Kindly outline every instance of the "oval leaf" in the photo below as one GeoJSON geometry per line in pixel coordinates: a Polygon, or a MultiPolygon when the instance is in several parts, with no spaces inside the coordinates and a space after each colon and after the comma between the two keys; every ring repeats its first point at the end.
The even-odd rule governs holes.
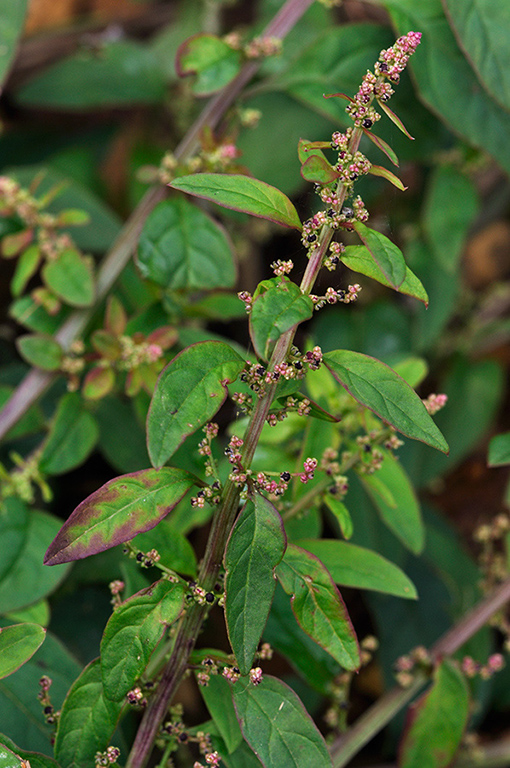
{"type": "MultiPolygon", "coordinates": [[[[28,763],[31,768],[61,768],[54,760],[46,755],[40,753],[21,749],[8,737],[4,734],[0,732],[0,744],[9,749],[25,761],[25,766],[20,765],[20,768],[28,768],[28,763]]],[[[13,768],[13,762],[7,768],[13,768]]]]}
{"type": "Polygon", "coordinates": [[[93,272],[90,262],[74,249],[69,248],[61,252],[57,259],[47,262],[42,270],[42,277],[47,287],[66,303],[75,307],[87,307],[93,303],[95,294],[93,272]]]}
{"type": "Polygon", "coordinates": [[[23,292],[28,282],[38,269],[41,259],[41,253],[38,245],[34,244],[28,247],[20,256],[17,261],[14,275],[11,282],[11,291],[14,297],[19,297],[23,292]]]}
{"type": "Polygon", "coordinates": [[[318,558],[295,545],[289,545],[282,561],[277,569],[277,576],[285,591],[291,595],[292,609],[297,621],[307,634],[347,670],[356,670],[359,666],[359,647],[353,627],[341,596],[330,575],[318,558]]]}
{"type": "Polygon", "coordinates": [[[99,658],[86,667],[70,689],[62,708],[54,746],[55,757],[62,768],[89,768],[94,762],[96,751],[104,751],[108,745],[117,725],[121,713],[122,703],[110,701],[104,697],[99,658]]]}
{"type": "Polygon", "coordinates": [[[40,334],[30,334],[17,338],[16,343],[19,351],[23,358],[32,365],[47,371],[56,371],[60,366],[63,355],[63,351],[58,342],[54,340],[51,336],[40,334]]]}
{"type": "Polygon", "coordinates": [[[45,629],[38,624],[30,623],[24,623],[0,628],[0,678],[3,678],[13,673],[27,661],[31,658],[44,641],[46,633],[45,629]]]}
{"type": "Polygon", "coordinates": [[[230,174],[201,173],[192,175],[178,177],[169,186],[187,193],[209,200],[222,206],[267,219],[291,228],[301,229],[301,223],[295,208],[287,196],[276,188],[266,183],[244,175],[230,174]]]}
{"type": "Polygon", "coordinates": [[[176,57],[176,70],[180,77],[192,74],[197,76],[192,90],[198,97],[213,94],[228,84],[239,72],[242,59],[240,51],[233,48],[219,38],[211,34],[197,34],[189,38],[179,47],[176,57]]]}
{"type": "Polygon", "coordinates": [[[40,460],[40,468],[45,474],[52,475],[62,474],[79,465],[85,460],[93,449],[99,435],[99,430],[96,420],[83,406],[80,396],[75,393],[69,393],[61,397],[49,435],[44,444],[40,460]]]}
{"type": "Polygon", "coordinates": [[[17,755],[0,742],[0,768],[26,768],[26,763],[21,763],[21,757],[17,755]]]}
{"type": "MultiPolygon", "coordinates": [[[[393,287],[368,248],[358,245],[346,246],[345,251],[340,256],[341,261],[350,269],[361,274],[363,274],[376,280],[387,287],[393,287]]],[[[405,279],[396,290],[401,293],[414,297],[421,301],[428,307],[428,295],[423,285],[417,276],[416,276],[406,264],[406,270],[405,279]]]]}
{"type": "Polygon", "coordinates": [[[274,570],[283,557],[286,545],[286,539],[281,518],[274,506],[263,496],[255,494],[253,501],[248,502],[242,511],[233,529],[225,553],[226,587],[225,609],[228,634],[239,668],[243,675],[249,672],[266,622],[273,598],[275,586],[274,570]]]}
{"type": "Polygon", "coordinates": [[[114,701],[121,701],[136,683],[145,670],[154,651],[162,638],[167,627],[176,621],[183,610],[185,591],[184,584],[161,579],[147,588],[140,591],[116,607],[105,628],[101,643],[101,671],[105,696],[114,701]]]}
{"type": "Polygon", "coordinates": [[[265,288],[269,285],[268,289],[260,292],[255,298],[253,302],[249,320],[250,334],[256,352],[259,357],[266,360],[270,357],[273,347],[282,334],[313,315],[313,304],[309,296],[303,294],[297,285],[288,280],[282,281],[277,279],[265,281],[260,285],[265,288]]]}
{"type": "Polygon", "coordinates": [[[326,158],[315,154],[309,157],[303,164],[300,171],[303,179],[310,182],[324,185],[329,184],[339,178],[340,173],[333,168],[326,158]]]}
{"type": "Polygon", "coordinates": [[[400,462],[386,451],[381,468],[374,475],[360,474],[359,478],[371,497],[384,523],[397,537],[405,546],[415,554],[421,554],[425,543],[425,531],[418,499],[411,483],[400,462]],[[379,489],[374,483],[377,479],[391,496],[391,503],[382,495],[379,489]]]}
{"type": "Polygon", "coordinates": [[[488,462],[488,466],[493,467],[501,466],[510,464],[510,431],[502,434],[494,436],[491,440],[489,445],[488,462]]]}
{"type": "Polygon", "coordinates": [[[369,251],[382,272],[388,281],[391,287],[398,289],[406,277],[406,264],[402,253],[398,247],[388,238],[379,232],[369,228],[361,222],[357,221],[352,223],[353,228],[369,251]]]}
{"type": "Polygon", "coordinates": [[[129,540],[137,534],[151,529],[172,510],[197,479],[184,470],[171,468],[143,470],[115,478],[104,485],[84,500],[73,512],[47,550],[44,561],[47,566],[80,559],[105,550],[129,540]]]}
{"type": "Polygon", "coordinates": [[[328,570],[336,584],[361,589],[367,589],[410,599],[416,599],[417,595],[414,585],[401,569],[377,553],[360,546],[337,540],[302,540],[298,542],[299,546],[316,556],[328,570]]]}
{"type": "Polygon", "coordinates": [[[332,765],[331,757],[323,738],[296,693],[288,686],[276,678],[265,675],[259,685],[255,686],[245,680],[240,680],[232,687],[234,703],[244,737],[265,768],[325,768],[332,765]]]}
{"type": "Polygon", "coordinates": [[[228,345],[221,342],[206,341],[192,345],[175,357],[160,374],[151,403],[147,423],[147,436],[149,455],[154,467],[162,466],[185,439],[214,416],[226,398],[226,385],[235,380],[245,365],[244,359],[228,345]]]}
{"type": "Polygon", "coordinates": [[[147,278],[169,289],[209,289],[221,287],[230,287],[234,284],[235,274],[231,245],[223,230],[205,213],[182,197],[169,200],[164,200],[155,207],[146,220],[138,243],[137,263],[143,277],[147,278]]]}
{"type": "Polygon", "coordinates": [[[460,745],[469,717],[469,691],[466,681],[461,673],[451,660],[445,658],[435,671],[433,684],[429,691],[416,702],[409,710],[408,720],[399,752],[398,768],[445,768],[450,765],[460,745]]]}
{"type": "Polygon", "coordinates": [[[448,453],[448,445],[418,396],[406,382],[388,366],[375,358],[359,353],[346,350],[337,350],[324,354],[324,363],[339,383],[359,402],[406,436],[419,440],[445,453],[448,453]]]}

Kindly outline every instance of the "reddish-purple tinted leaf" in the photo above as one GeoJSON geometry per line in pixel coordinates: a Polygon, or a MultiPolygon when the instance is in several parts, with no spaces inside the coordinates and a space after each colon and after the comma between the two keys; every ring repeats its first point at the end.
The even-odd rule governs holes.
{"type": "Polygon", "coordinates": [[[350,97],[344,93],[340,92],[336,93],[328,94],[323,94],[323,97],[329,99],[329,98],[338,97],[346,100],[350,102],[351,102],[355,101],[350,97]]]}
{"type": "Polygon", "coordinates": [[[381,166],[376,165],[372,165],[369,171],[369,173],[375,176],[383,177],[391,183],[397,188],[402,191],[404,191],[407,189],[402,182],[397,176],[387,169],[381,166]]]}
{"type": "Polygon", "coordinates": [[[387,142],[386,142],[380,137],[374,134],[370,131],[366,129],[362,129],[364,133],[390,160],[394,165],[398,167],[399,163],[397,155],[387,142]]]}
{"type": "Polygon", "coordinates": [[[172,510],[192,485],[202,483],[185,470],[171,468],[143,470],[115,478],[104,485],[84,500],[73,512],[47,550],[44,561],[47,566],[84,558],[130,540],[138,534],[151,529],[172,510]]]}
{"type": "Polygon", "coordinates": [[[334,169],[326,159],[315,154],[310,156],[302,166],[301,169],[301,176],[307,181],[322,184],[328,184],[332,182],[340,176],[339,172],[334,169]]]}
{"type": "Polygon", "coordinates": [[[409,139],[414,140],[414,138],[408,131],[399,117],[382,101],[378,101],[378,103],[381,108],[392,121],[409,139]]]}

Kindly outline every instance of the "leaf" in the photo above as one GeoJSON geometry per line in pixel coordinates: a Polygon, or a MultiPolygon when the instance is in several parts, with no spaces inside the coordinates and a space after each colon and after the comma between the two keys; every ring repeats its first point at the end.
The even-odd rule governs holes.
{"type": "Polygon", "coordinates": [[[389,106],[382,101],[378,99],[377,101],[378,105],[385,113],[394,124],[407,136],[410,140],[414,140],[414,138],[408,131],[404,125],[402,121],[389,107],[389,106]]]}
{"type": "Polygon", "coordinates": [[[510,464],[510,432],[506,432],[506,433],[494,436],[491,440],[489,445],[488,462],[488,466],[493,467],[510,464]]]}
{"type": "Polygon", "coordinates": [[[68,248],[59,254],[55,260],[47,261],[42,270],[42,277],[47,287],[66,303],[74,307],[88,307],[94,302],[95,290],[93,272],[90,262],[86,259],[76,250],[72,248],[68,248]]]}
{"type": "Polygon", "coordinates": [[[403,255],[399,248],[388,238],[375,230],[369,228],[360,221],[352,222],[352,226],[370,253],[391,287],[398,289],[405,279],[407,270],[403,255]]]}
{"type": "Polygon", "coordinates": [[[309,157],[303,164],[300,172],[302,177],[307,181],[324,185],[332,183],[335,179],[339,178],[340,174],[325,158],[314,154],[309,157]]]}
{"type": "MultiPolygon", "coordinates": [[[[356,272],[363,274],[376,280],[387,287],[393,287],[368,248],[358,245],[351,245],[346,247],[344,252],[340,254],[341,261],[350,269],[356,272]]],[[[402,293],[418,299],[428,306],[428,296],[421,282],[406,264],[405,279],[396,290],[402,293]]]]}
{"type": "MultiPolygon", "coordinates": [[[[0,732],[0,743],[7,747],[26,762],[29,762],[30,768],[60,768],[54,760],[46,755],[35,752],[20,749],[11,739],[0,732]]],[[[20,766],[20,768],[27,768],[27,766],[20,766]]]]}
{"type": "Polygon", "coordinates": [[[232,699],[232,692],[229,684],[226,679],[219,675],[211,675],[207,686],[200,686],[200,692],[210,714],[213,719],[221,737],[224,741],[229,754],[233,753],[240,745],[243,740],[243,736],[238,723],[232,699]]]}
{"type": "Polygon", "coordinates": [[[154,466],[162,466],[172,455],[185,439],[214,416],[226,398],[226,385],[235,380],[245,365],[245,361],[227,344],[214,341],[207,341],[192,345],[176,356],[164,369],[159,377],[148,414],[147,425],[147,440],[150,459],[154,466]]]}
{"type": "Polygon", "coordinates": [[[27,284],[31,278],[36,272],[39,266],[41,258],[40,250],[38,245],[32,244],[20,255],[17,261],[15,271],[11,283],[11,292],[14,297],[19,297],[23,292],[27,284]]]}
{"type": "Polygon", "coordinates": [[[321,540],[302,540],[298,542],[300,547],[316,556],[328,570],[333,580],[337,584],[354,588],[371,590],[409,599],[417,599],[416,589],[411,581],[401,569],[374,551],[346,542],[330,539],[321,540]]]}
{"type": "Polygon", "coordinates": [[[380,137],[368,130],[363,128],[363,132],[366,137],[370,139],[390,160],[394,165],[398,167],[399,165],[398,159],[396,154],[387,142],[386,142],[380,137]]]}
{"type": "Polygon", "coordinates": [[[429,370],[427,362],[423,358],[410,356],[402,360],[394,365],[394,369],[413,389],[419,386],[427,376],[429,370]]]}
{"type": "Polygon", "coordinates": [[[70,689],[61,711],[55,742],[55,757],[62,768],[89,768],[97,751],[104,751],[108,745],[117,725],[122,709],[122,703],[108,700],[104,697],[99,659],[96,659],[86,667],[70,689]]]}
{"type": "Polygon", "coordinates": [[[112,479],[81,502],[64,524],[46,552],[44,563],[50,565],[68,562],[95,554],[132,539],[135,535],[151,529],[168,514],[197,480],[185,470],[169,468],[142,470],[112,479]]]}
{"type": "Polygon", "coordinates": [[[287,547],[285,555],[277,570],[277,576],[285,591],[291,595],[292,610],[299,624],[311,638],[329,653],[345,669],[354,670],[359,667],[359,648],[354,630],[341,596],[330,575],[323,565],[315,556],[292,544],[287,547]]]}
{"type": "Polygon", "coordinates": [[[254,499],[246,504],[237,520],[229,538],[224,559],[226,572],[225,591],[225,612],[229,639],[242,675],[249,673],[270,610],[275,588],[275,579],[274,570],[282,558],[287,543],[282,521],[274,506],[263,495],[255,494],[254,499]]]}
{"type": "Polygon", "coordinates": [[[345,539],[351,539],[353,532],[353,524],[352,519],[348,510],[344,503],[335,497],[327,493],[324,495],[324,502],[336,519],[339,525],[341,533],[345,539]]]}
{"type": "Polygon", "coordinates": [[[275,344],[282,334],[312,316],[313,312],[313,304],[309,296],[302,293],[298,285],[288,280],[266,280],[259,285],[260,292],[256,293],[251,309],[249,322],[250,328],[250,335],[257,355],[266,361],[270,356],[275,344]]]}
{"type": "Polygon", "coordinates": [[[99,400],[107,396],[113,389],[115,385],[116,378],[114,369],[111,367],[96,366],[88,371],[83,381],[82,388],[83,397],[88,400],[99,400]]]}
{"type": "Polygon", "coordinates": [[[32,511],[29,517],[26,539],[11,566],[0,582],[0,613],[7,613],[20,609],[37,602],[54,591],[68,572],[70,566],[63,566],[53,570],[45,568],[43,564],[43,557],[48,544],[58,531],[61,521],[51,514],[38,511],[32,511]]]}
{"type": "Polygon", "coordinates": [[[428,187],[424,205],[423,222],[426,238],[438,263],[449,272],[457,270],[459,262],[469,229],[479,209],[478,196],[473,183],[455,167],[441,164],[434,171],[428,187]]]}
{"type": "Polygon", "coordinates": [[[165,80],[156,57],[147,46],[135,41],[124,39],[103,43],[99,49],[82,47],[78,52],[52,65],[36,76],[18,90],[16,100],[24,106],[71,110],[91,109],[105,106],[158,103],[163,100],[165,93],[165,80]]]}
{"type": "Polygon", "coordinates": [[[0,508],[0,540],[2,543],[2,556],[0,559],[0,584],[13,566],[23,550],[28,535],[29,523],[28,510],[25,504],[19,499],[15,497],[7,497],[1,501],[0,508]]]}
{"type": "Polygon", "coordinates": [[[167,627],[174,623],[182,612],[184,605],[185,588],[183,584],[161,579],[147,588],[140,591],[116,607],[106,626],[102,637],[100,662],[104,693],[107,699],[120,702],[135,685],[147,666],[153,653],[161,640],[167,627]]]}
{"type": "MultiPolygon", "coordinates": [[[[51,694],[52,704],[58,712],[70,686],[82,669],[65,647],[52,633],[47,631],[45,641],[31,659],[12,675],[0,681],[0,718],[2,727],[16,743],[22,743],[26,749],[52,753],[51,732],[41,716],[41,704],[37,697],[41,675],[47,675],[52,679],[51,694]]],[[[56,765],[52,761],[44,765],[44,768],[52,768],[56,765]]]]}
{"type": "Polygon", "coordinates": [[[419,440],[446,453],[448,449],[448,445],[418,396],[401,377],[385,364],[369,356],[346,350],[339,350],[324,354],[324,363],[341,385],[359,402],[408,437],[419,440]]]}
{"type": "Polygon", "coordinates": [[[60,366],[63,355],[63,351],[58,342],[49,336],[41,334],[30,334],[17,338],[16,343],[19,351],[23,358],[32,365],[47,371],[56,371],[60,366]]]}
{"type": "Polygon", "coordinates": [[[50,607],[47,599],[41,599],[40,601],[17,611],[10,612],[5,616],[9,621],[20,622],[25,623],[25,622],[38,624],[43,627],[48,627],[50,620],[50,607]]]}
{"type": "Polygon", "coordinates": [[[429,691],[410,708],[408,720],[399,752],[398,768],[445,768],[450,765],[460,745],[469,717],[469,691],[465,679],[452,660],[444,659],[435,671],[433,684],[429,691]]]}
{"type": "Polygon", "coordinates": [[[301,223],[295,208],[287,196],[276,188],[256,179],[244,175],[232,174],[201,173],[178,177],[169,186],[195,196],[206,199],[228,208],[264,218],[291,228],[301,230],[301,223]]]}
{"type": "Polygon", "coordinates": [[[59,403],[50,432],[44,444],[39,464],[41,471],[48,475],[56,475],[65,473],[84,462],[93,449],[98,439],[99,431],[96,420],[83,406],[80,396],[75,393],[68,393],[62,397],[59,403]]]}
{"type": "Polygon", "coordinates": [[[421,554],[425,541],[425,532],[418,500],[412,485],[405,471],[399,461],[389,453],[385,452],[384,459],[380,470],[374,475],[359,474],[360,479],[375,505],[383,521],[404,545],[415,554],[421,554]],[[376,477],[391,492],[392,504],[382,497],[374,483],[376,477]]]}
{"type": "Polygon", "coordinates": [[[235,266],[233,261],[232,246],[223,230],[207,215],[197,207],[191,204],[182,196],[169,200],[164,200],[156,206],[146,219],[138,244],[137,265],[143,277],[151,280],[168,289],[210,289],[222,287],[232,287],[235,280],[235,266]]]}
{"type": "Polygon", "coordinates": [[[265,768],[325,768],[332,765],[331,758],[323,738],[305,709],[297,694],[288,686],[276,678],[265,675],[259,685],[253,686],[249,681],[239,680],[232,688],[234,703],[244,737],[265,768]]]}
{"type": "Polygon", "coordinates": [[[388,181],[394,186],[401,191],[405,191],[408,187],[405,187],[403,183],[397,176],[387,169],[382,166],[372,164],[370,168],[369,173],[375,176],[384,178],[388,181]]]}
{"type": "Polygon", "coordinates": [[[234,49],[221,39],[211,34],[196,34],[184,41],[177,51],[176,60],[176,66],[177,74],[181,77],[192,74],[196,75],[196,79],[192,88],[194,94],[198,96],[210,95],[222,89],[239,73],[242,61],[241,52],[234,49]]]}
{"type": "MultiPolygon", "coordinates": [[[[510,171],[510,147],[506,138],[510,131],[510,114],[496,103],[481,87],[474,71],[459,49],[454,36],[443,13],[440,0],[430,0],[426,3],[417,3],[413,0],[385,0],[385,5],[390,11],[391,17],[399,34],[404,34],[410,29],[419,29],[423,34],[419,52],[412,59],[410,64],[422,101],[449,126],[453,132],[475,146],[491,154],[504,169],[510,171]]],[[[481,46],[485,53],[485,43],[481,46]]]]}
{"type": "Polygon", "coordinates": [[[44,641],[46,633],[45,629],[37,624],[31,623],[23,623],[5,627],[0,629],[0,678],[6,677],[12,674],[31,658],[44,641]]]}
{"type": "Polygon", "coordinates": [[[22,764],[20,756],[16,755],[9,749],[0,741],[0,768],[26,768],[26,764],[22,764]]]}
{"type": "Polygon", "coordinates": [[[318,141],[314,142],[304,139],[300,139],[298,143],[298,156],[301,163],[304,164],[310,157],[314,156],[326,160],[326,157],[322,151],[323,148],[330,148],[331,146],[330,142],[324,142],[318,141]]]}
{"type": "Polygon", "coordinates": [[[20,0],[14,3],[10,0],[0,0],[0,86],[2,86],[8,75],[17,47],[18,41],[22,33],[23,28],[28,5],[28,0],[20,0]]]}
{"type": "Polygon", "coordinates": [[[443,6],[458,43],[485,88],[496,102],[506,109],[510,111],[510,57],[508,49],[506,34],[510,24],[510,17],[507,4],[494,3],[488,0],[443,0],[443,6]]]}

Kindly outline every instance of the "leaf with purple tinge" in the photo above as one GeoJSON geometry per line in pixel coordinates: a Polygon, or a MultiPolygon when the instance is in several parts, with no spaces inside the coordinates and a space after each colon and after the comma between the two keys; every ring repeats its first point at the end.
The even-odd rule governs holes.
{"type": "Polygon", "coordinates": [[[311,155],[303,164],[301,168],[301,176],[307,181],[324,185],[329,184],[339,178],[340,173],[333,168],[326,158],[315,155],[311,155]]]}
{"type": "Polygon", "coordinates": [[[203,483],[185,470],[165,467],[161,469],[147,469],[114,478],[90,495],[75,509],[47,550],[44,561],[45,565],[54,565],[84,558],[130,540],[136,535],[151,529],[172,510],[188,490],[195,484],[203,483]]]}
{"type": "Polygon", "coordinates": [[[371,165],[369,172],[371,175],[378,176],[384,178],[390,182],[394,186],[401,191],[407,190],[403,183],[397,176],[387,169],[382,166],[376,165],[371,165]]]}
{"type": "Polygon", "coordinates": [[[290,228],[301,229],[301,224],[297,211],[288,197],[278,189],[257,179],[238,174],[199,173],[176,178],[169,186],[195,196],[209,200],[222,206],[270,220],[290,228]]]}

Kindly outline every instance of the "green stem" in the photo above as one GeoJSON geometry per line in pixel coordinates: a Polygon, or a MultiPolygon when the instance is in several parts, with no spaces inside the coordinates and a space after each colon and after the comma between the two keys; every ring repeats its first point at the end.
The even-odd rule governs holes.
{"type": "MultiPolygon", "coordinates": [[[[344,768],[352,758],[420,691],[428,679],[420,674],[409,688],[394,687],[366,711],[354,724],[346,734],[339,737],[331,747],[334,768],[344,768]]],[[[452,655],[488,621],[492,615],[502,608],[510,599],[510,578],[509,578],[484,598],[454,626],[437,641],[430,651],[431,658],[437,662],[444,656],[452,655]]]]}

